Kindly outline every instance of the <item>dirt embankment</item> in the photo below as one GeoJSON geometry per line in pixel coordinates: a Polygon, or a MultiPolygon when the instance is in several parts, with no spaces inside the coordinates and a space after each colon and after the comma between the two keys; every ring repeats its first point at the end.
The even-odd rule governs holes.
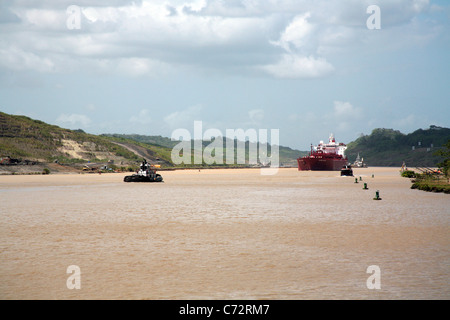
{"type": "Polygon", "coordinates": [[[76,173],[80,172],[80,169],[70,166],[66,166],[55,163],[39,163],[31,165],[20,164],[14,165],[0,165],[0,175],[21,174],[42,174],[45,169],[49,169],[49,173],[76,173]]]}

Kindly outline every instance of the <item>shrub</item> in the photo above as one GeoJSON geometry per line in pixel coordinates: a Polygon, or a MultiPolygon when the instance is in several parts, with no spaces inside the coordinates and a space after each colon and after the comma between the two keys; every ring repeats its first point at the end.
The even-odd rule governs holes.
{"type": "Polygon", "coordinates": [[[410,178],[414,178],[416,177],[416,173],[414,171],[410,170],[405,170],[407,171],[403,171],[401,174],[402,177],[410,178]]]}

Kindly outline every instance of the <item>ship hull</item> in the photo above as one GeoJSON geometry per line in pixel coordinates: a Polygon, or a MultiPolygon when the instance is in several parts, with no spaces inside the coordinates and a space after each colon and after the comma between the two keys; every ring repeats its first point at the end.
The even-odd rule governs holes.
{"type": "Polygon", "coordinates": [[[311,170],[312,171],[340,171],[348,163],[347,159],[343,158],[342,159],[328,158],[305,157],[297,159],[298,163],[298,170],[303,171],[311,170]]]}

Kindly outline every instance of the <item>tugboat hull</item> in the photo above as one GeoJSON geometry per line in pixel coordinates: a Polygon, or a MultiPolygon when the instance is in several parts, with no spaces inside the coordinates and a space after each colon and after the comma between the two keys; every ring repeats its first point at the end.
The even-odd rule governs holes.
{"type": "Polygon", "coordinates": [[[161,182],[163,181],[162,176],[156,173],[156,168],[157,168],[161,167],[156,165],[150,165],[144,158],[143,161],[137,173],[129,176],[125,176],[124,178],[124,182],[161,182]]]}
{"type": "Polygon", "coordinates": [[[125,176],[124,178],[124,182],[163,182],[162,176],[158,174],[157,173],[154,177],[148,176],[137,175],[125,176]]]}
{"type": "Polygon", "coordinates": [[[341,170],[341,176],[353,176],[353,171],[351,167],[349,166],[344,166],[341,170]]]}

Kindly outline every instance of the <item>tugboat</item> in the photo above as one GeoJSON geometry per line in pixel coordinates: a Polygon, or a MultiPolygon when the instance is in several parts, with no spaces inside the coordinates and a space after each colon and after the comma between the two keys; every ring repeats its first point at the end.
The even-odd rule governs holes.
{"type": "Polygon", "coordinates": [[[144,158],[143,161],[140,166],[140,168],[137,172],[137,173],[130,176],[125,176],[124,178],[124,182],[163,182],[163,179],[161,175],[156,173],[156,168],[158,168],[161,166],[157,165],[152,165],[147,162],[144,158]]]}
{"type": "Polygon", "coordinates": [[[363,168],[367,168],[367,164],[364,162],[364,158],[360,158],[359,152],[357,156],[357,157],[354,163],[353,164],[354,167],[363,168]]]}
{"type": "Polygon", "coordinates": [[[345,165],[341,170],[341,176],[353,176],[353,171],[350,165],[345,165]]]}

